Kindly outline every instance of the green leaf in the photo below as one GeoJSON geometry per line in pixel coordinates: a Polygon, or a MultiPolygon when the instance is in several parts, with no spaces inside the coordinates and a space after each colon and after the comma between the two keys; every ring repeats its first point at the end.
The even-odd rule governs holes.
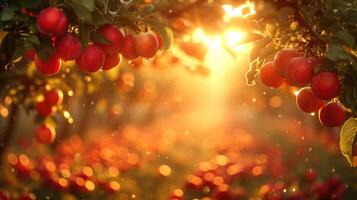
{"type": "Polygon", "coordinates": [[[68,6],[70,6],[76,14],[80,19],[81,21],[89,24],[93,23],[92,16],[92,14],[90,10],[85,6],[79,2],[73,0],[69,0],[71,1],[66,2],[68,6]]]}
{"type": "Polygon", "coordinates": [[[52,56],[54,50],[52,44],[52,42],[48,39],[45,39],[41,40],[41,46],[40,46],[38,54],[40,59],[44,61],[48,60],[49,57],[52,56]]]}
{"type": "Polygon", "coordinates": [[[16,7],[12,5],[9,6],[5,7],[4,7],[2,11],[0,13],[0,20],[3,21],[8,21],[12,20],[15,16],[16,7]]]}
{"type": "Polygon", "coordinates": [[[352,153],[352,148],[353,144],[357,131],[357,118],[349,118],[344,124],[341,129],[340,134],[340,148],[342,153],[347,159],[349,163],[353,166],[352,153]]]}
{"type": "Polygon", "coordinates": [[[93,0],[81,0],[80,3],[85,6],[88,10],[93,11],[95,10],[95,1],[93,0]]]}
{"type": "Polygon", "coordinates": [[[40,41],[38,37],[37,36],[37,35],[32,34],[30,35],[27,36],[29,37],[25,38],[35,46],[40,46],[40,41]]]}
{"type": "Polygon", "coordinates": [[[92,42],[98,43],[106,45],[110,45],[111,43],[104,35],[97,31],[93,31],[92,33],[91,31],[91,35],[90,38],[92,42]]]}
{"type": "Polygon", "coordinates": [[[35,8],[39,6],[41,2],[41,0],[16,0],[16,2],[19,7],[30,8],[35,8]]]}
{"type": "Polygon", "coordinates": [[[255,43],[254,41],[254,46],[250,54],[250,61],[252,61],[259,57],[259,53],[261,49],[262,49],[266,46],[271,42],[271,39],[267,38],[263,38],[259,40],[258,39],[255,43]]]}
{"type": "Polygon", "coordinates": [[[112,24],[109,17],[105,16],[104,16],[100,13],[96,11],[95,10],[93,14],[92,17],[93,15],[93,20],[92,24],[98,27],[108,24],[112,24]]]}
{"type": "Polygon", "coordinates": [[[355,44],[355,40],[353,36],[349,33],[345,31],[339,31],[333,34],[333,38],[337,39],[347,45],[352,48],[354,48],[355,44]]]}
{"type": "Polygon", "coordinates": [[[140,9],[139,15],[140,13],[140,16],[144,17],[153,13],[156,11],[155,6],[151,4],[150,4],[146,6],[141,10],[140,9]]]}
{"type": "Polygon", "coordinates": [[[253,61],[249,63],[249,69],[245,74],[245,76],[246,84],[252,86],[256,84],[255,78],[258,74],[259,73],[258,68],[260,68],[263,63],[259,58],[258,58],[253,61]]]}
{"type": "Polygon", "coordinates": [[[340,19],[340,22],[342,23],[355,24],[353,25],[357,24],[357,9],[353,9],[352,8],[344,10],[340,19]]]}
{"type": "Polygon", "coordinates": [[[264,59],[268,57],[269,56],[270,56],[277,51],[275,44],[272,42],[270,43],[262,49],[259,52],[259,57],[260,59],[264,59]]]}
{"type": "Polygon", "coordinates": [[[171,30],[171,29],[164,25],[162,23],[155,19],[151,19],[151,20],[146,21],[149,25],[159,33],[163,40],[163,49],[168,50],[173,44],[173,33],[171,30]]]}
{"type": "Polygon", "coordinates": [[[342,60],[348,60],[352,57],[351,56],[347,54],[341,45],[337,43],[331,43],[329,47],[325,53],[325,57],[332,61],[337,62],[335,61],[342,60]]]}
{"type": "Polygon", "coordinates": [[[23,48],[20,46],[16,46],[14,53],[13,53],[11,61],[15,63],[15,62],[19,62],[20,61],[23,54],[23,48]]]}

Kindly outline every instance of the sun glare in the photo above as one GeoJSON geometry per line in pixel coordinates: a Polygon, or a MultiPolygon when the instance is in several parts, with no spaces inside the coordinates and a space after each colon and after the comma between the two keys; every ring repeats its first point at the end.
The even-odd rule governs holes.
{"type": "Polygon", "coordinates": [[[245,32],[238,30],[229,30],[224,33],[221,35],[210,35],[206,34],[202,28],[197,28],[192,34],[192,41],[195,42],[201,42],[205,44],[208,48],[212,49],[216,49],[219,47],[226,47],[233,48],[239,45],[239,42],[243,40],[245,38],[246,34],[245,32]]]}
{"type": "Polygon", "coordinates": [[[247,17],[255,14],[254,3],[247,1],[246,3],[238,7],[234,8],[232,5],[228,4],[223,5],[222,8],[223,8],[225,12],[224,21],[227,22],[232,21],[230,20],[236,17],[247,17]]]}

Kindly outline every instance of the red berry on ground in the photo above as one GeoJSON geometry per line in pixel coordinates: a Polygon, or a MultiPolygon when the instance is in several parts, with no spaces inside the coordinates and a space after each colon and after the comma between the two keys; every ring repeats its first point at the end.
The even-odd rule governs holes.
{"type": "Polygon", "coordinates": [[[132,34],[125,36],[125,40],[123,48],[121,51],[121,54],[127,59],[131,60],[135,59],[139,57],[138,53],[136,52],[135,45],[135,38],[132,34]]]}
{"type": "Polygon", "coordinates": [[[53,142],[55,138],[56,134],[55,129],[51,126],[46,124],[42,124],[36,128],[36,138],[38,142],[45,144],[49,144],[53,142]]]}
{"type": "Polygon", "coordinates": [[[309,182],[313,182],[316,181],[317,177],[317,175],[316,171],[312,169],[308,169],[304,174],[304,176],[305,180],[309,182]]]}
{"type": "Polygon", "coordinates": [[[340,177],[335,175],[334,175],[330,177],[327,181],[328,186],[330,190],[334,190],[338,188],[342,185],[343,185],[343,183],[340,177]]]}
{"type": "Polygon", "coordinates": [[[34,61],[37,68],[42,74],[47,76],[56,74],[57,73],[60,71],[62,63],[61,64],[61,60],[55,52],[54,54],[50,56],[47,60],[41,60],[37,53],[36,55],[35,53],[34,61]]]}
{"type": "Polygon", "coordinates": [[[158,50],[159,45],[157,39],[153,34],[149,33],[141,33],[136,37],[135,44],[135,48],[138,55],[143,57],[146,58],[153,58],[158,50]]]}
{"type": "Polygon", "coordinates": [[[313,77],[311,83],[311,87],[316,96],[324,100],[328,100],[335,97],[339,95],[341,86],[338,78],[337,74],[336,74],[332,72],[321,72],[313,77]]]}
{"type": "Polygon", "coordinates": [[[92,44],[85,48],[79,58],[76,59],[76,62],[79,68],[84,71],[89,72],[94,72],[98,71],[101,67],[103,67],[105,60],[105,55],[103,51],[98,45],[92,44]]]}
{"type": "Polygon", "coordinates": [[[45,117],[51,116],[53,113],[52,106],[47,103],[48,102],[43,101],[41,102],[37,102],[35,106],[37,112],[40,116],[45,117]]]}
{"type": "Polygon", "coordinates": [[[34,194],[30,193],[31,194],[23,194],[17,198],[19,199],[17,200],[36,200],[36,196],[34,194]]]}
{"type": "Polygon", "coordinates": [[[69,60],[74,60],[78,58],[80,56],[82,48],[82,45],[78,38],[72,34],[68,33],[65,33],[62,37],[57,40],[56,39],[55,45],[56,51],[59,57],[64,60],[66,61],[69,60]]]}
{"type": "Polygon", "coordinates": [[[103,36],[109,40],[111,44],[104,44],[96,43],[105,53],[106,54],[110,54],[110,55],[119,53],[123,47],[124,45],[124,33],[114,25],[105,25],[99,29],[99,32],[104,35],[103,36]]]}
{"type": "Polygon", "coordinates": [[[61,36],[63,33],[67,31],[68,25],[68,20],[66,16],[62,11],[57,8],[53,7],[49,7],[42,10],[37,17],[37,21],[36,22],[37,28],[40,33],[49,37],[53,37],[51,36],[57,37],[61,36]]]}
{"type": "Polygon", "coordinates": [[[345,121],[347,117],[347,113],[346,112],[338,103],[334,102],[330,102],[322,107],[319,111],[319,119],[321,123],[322,124],[329,127],[337,127],[342,125],[345,121]]]}
{"type": "Polygon", "coordinates": [[[300,53],[294,50],[285,49],[283,50],[278,51],[276,55],[275,56],[274,62],[278,72],[281,76],[284,76],[285,74],[287,64],[292,58],[300,56],[300,53]]]}
{"type": "Polygon", "coordinates": [[[7,191],[1,190],[0,191],[0,200],[11,200],[11,196],[10,195],[7,191]]]}
{"type": "Polygon", "coordinates": [[[263,65],[260,71],[260,79],[262,82],[264,84],[270,87],[278,88],[279,87],[284,83],[284,78],[281,77],[278,73],[276,68],[274,64],[274,62],[268,62],[263,65]]]}
{"type": "Polygon", "coordinates": [[[312,188],[314,194],[317,195],[318,195],[319,199],[323,199],[327,198],[329,192],[327,184],[323,183],[317,183],[312,186],[313,190],[312,188]]]}
{"type": "Polygon", "coordinates": [[[307,84],[311,81],[313,74],[313,67],[309,60],[303,57],[295,57],[290,60],[286,65],[285,72],[285,76],[287,80],[295,86],[299,86],[297,87],[303,86],[307,84]]]}
{"type": "Polygon", "coordinates": [[[57,89],[53,89],[49,91],[45,91],[43,95],[44,95],[44,103],[45,101],[48,105],[53,106],[61,104],[63,100],[63,92],[61,90],[57,89]]]}
{"type": "Polygon", "coordinates": [[[109,70],[119,65],[121,61],[121,55],[119,54],[115,54],[111,55],[107,55],[105,56],[105,60],[104,64],[102,68],[104,70],[109,70]]]}
{"type": "Polygon", "coordinates": [[[297,96],[296,101],[298,108],[302,111],[308,113],[315,112],[319,110],[323,105],[324,104],[323,100],[319,99],[312,91],[310,87],[301,88],[297,96]]]}
{"type": "Polygon", "coordinates": [[[25,56],[28,60],[33,61],[36,53],[36,50],[32,48],[30,49],[25,52],[25,56]]]}

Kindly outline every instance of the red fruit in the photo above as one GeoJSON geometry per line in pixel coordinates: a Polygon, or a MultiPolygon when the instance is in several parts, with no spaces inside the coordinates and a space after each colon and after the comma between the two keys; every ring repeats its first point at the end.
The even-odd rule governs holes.
{"type": "Polygon", "coordinates": [[[7,191],[1,190],[0,191],[0,200],[11,200],[11,196],[10,195],[7,191]]]}
{"type": "Polygon", "coordinates": [[[311,83],[311,87],[316,96],[324,100],[328,100],[335,97],[339,95],[341,86],[338,77],[335,73],[331,72],[321,72],[313,77],[311,83]]]}
{"type": "Polygon", "coordinates": [[[40,116],[45,117],[51,116],[53,113],[52,108],[53,107],[46,102],[44,101],[41,102],[37,102],[35,106],[37,112],[40,116]]]}
{"type": "Polygon", "coordinates": [[[124,33],[116,27],[112,25],[105,25],[99,29],[99,32],[105,36],[111,43],[111,44],[106,45],[104,44],[96,43],[105,53],[106,54],[116,54],[120,52],[124,45],[124,33]]]}
{"type": "Polygon", "coordinates": [[[102,189],[103,187],[103,189],[106,193],[110,193],[111,194],[116,192],[120,189],[120,185],[119,183],[115,181],[113,181],[103,184],[102,189]]]}
{"type": "Polygon", "coordinates": [[[287,80],[295,86],[302,86],[307,84],[311,81],[313,74],[313,67],[309,60],[305,58],[301,57],[295,57],[290,60],[286,65],[285,72],[285,76],[287,80]]]}
{"type": "Polygon", "coordinates": [[[78,58],[80,56],[82,47],[81,43],[77,37],[72,34],[69,33],[65,33],[62,37],[57,40],[56,39],[55,45],[56,51],[59,57],[64,60],[74,60],[78,58]]]}
{"type": "Polygon", "coordinates": [[[107,55],[105,56],[105,60],[104,64],[102,68],[104,70],[109,70],[119,65],[121,61],[121,55],[119,54],[115,54],[111,55],[107,55]]]}
{"type": "Polygon", "coordinates": [[[316,181],[317,175],[316,171],[312,169],[310,169],[306,171],[304,175],[305,180],[309,182],[313,182],[316,181]]]}
{"type": "Polygon", "coordinates": [[[41,60],[37,53],[36,55],[35,53],[34,61],[37,68],[42,74],[48,76],[53,75],[59,72],[62,64],[60,59],[57,54],[54,53],[54,54],[45,60],[46,61],[41,60]]]}
{"type": "Polygon", "coordinates": [[[330,177],[327,181],[328,186],[330,190],[334,190],[340,187],[341,186],[343,186],[343,183],[340,177],[336,176],[331,176],[333,177],[330,177]]]}
{"type": "Polygon", "coordinates": [[[328,186],[326,184],[322,183],[318,183],[314,185],[313,186],[313,193],[318,196],[318,199],[323,199],[327,197],[329,191],[328,190],[328,186]]]}
{"type": "Polygon", "coordinates": [[[34,194],[30,193],[31,194],[23,194],[17,198],[19,199],[17,200],[36,200],[36,196],[34,194]]]}
{"type": "Polygon", "coordinates": [[[162,35],[156,35],[156,36],[158,43],[158,49],[161,49],[163,46],[163,40],[161,36],[162,35]]]}
{"type": "Polygon", "coordinates": [[[273,62],[268,62],[263,65],[260,71],[260,78],[263,84],[267,85],[267,86],[276,88],[281,86],[284,82],[284,78],[283,78],[279,75],[275,66],[273,62]]]}
{"type": "Polygon", "coordinates": [[[35,49],[32,48],[32,49],[27,50],[25,54],[26,58],[31,61],[33,61],[36,53],[35,49]]]}
{"type": "Polygon", "coordinates": [[[139,57],[138,53],[136,52],[135,45],[135,38],[132,34],[125,36],[125,39],[123,49],[122,48],[121,53],[125,58],[130,60],[135,59],[139,57]]]}
{"type": "Polygon", "coordinates": [[[63,99],[63,92],[61,90],[57,89],[53,89],[49,91],[45,91],[43,95],[44,95],[44,102],[49,105],[52,106],[58,105],[62,103],[63,99]]]}
{"type": "Polygon", "coordinates": [[[346,112],[338,103],[334,102],[330,102],[322,107],[319,111],[319,119],[321,123],[322,124],[326,126],[333,127],[337,127],[342,125],[345,121],[347,116],[346,112]]]}
{"type": "Polygon", "coordinates": [[[53,7],[48,7],[50,8],[43,9],[39,14],[36,22],[37,28],[40,33],[49,37],[53,37],[51,36],[57,37],[61,36],[67,30],[68,26],[68,20],[66,16],[62,11],[57,8],[53,7]]]}
{"type": "Polygon", "coordinates": [[[278,51],[276,55],[275,56],[274,62],[278,72],[281,76],[284,76],[285,74],[287,64],[292,58],[300,56],[300,55],[297,51],[293,50],[284,49],[286,50],[282,50],[278,51]]]}
{"type": "Polygon", "coordinates": [[[305,200],[305,198],[302,192],[295,192],[291,194],[290,194],[287,199],[288,200],[305,200]]]}
{"type": "Polygon", "coordinates": [[[296,99],[296,102],[299,109],[304,112],[309,113],[317,111],[324,105],[323,100],[322,100],[315,96],[310,87],[301,88],[296,99]]]}
{"type": "Polygon", "coordinates": [[[213,196],[215,200],[233,200],[231,193],[228,191],[220,191],[219,190],[215,191],[212,195],[213,196]]]}
{"type": "Polygon", "coordinates": [[[151,58],[155,55],[158,50],[159,45],[158,42],[157,38],[152,34],[150,33],[143,33],[137,36],[134,45],[135,43],[135,48],[138,55],[147,58],[151,58]]]}
{"type": "Polygon", "coordinates": [[[56,134],[55,129],[49,125],[43,124],[36,128],[36,138],[38,142],[45,144],[49,144],[53,142],[55,138],[56,134]]]}
{"type": "Polygon", "coordinates": [[[84,49],[82,53],[78,59],[76,59],[76,64],[77,62],[78,67],[84,71],[89,72],[94,72],[98,71],[101,67],[103,67],[105,60],[105,55],[103,51],[98,45],[92,44],[93,45],[89,45],[86,49],[84,49]]]}

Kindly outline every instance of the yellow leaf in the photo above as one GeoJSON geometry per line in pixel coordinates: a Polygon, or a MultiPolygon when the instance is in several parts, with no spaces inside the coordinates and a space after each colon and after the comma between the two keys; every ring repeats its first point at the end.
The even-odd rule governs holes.
{"type": "Polygon", "coordinates": [[[357,118],[349,118],[344,124],[341,129],[340,136],[340,148],[342,153],[347,159],[349,163],[353,166],[352,155],[352,150],[354,139],[356,135],[357,131],[357,118]]]}

